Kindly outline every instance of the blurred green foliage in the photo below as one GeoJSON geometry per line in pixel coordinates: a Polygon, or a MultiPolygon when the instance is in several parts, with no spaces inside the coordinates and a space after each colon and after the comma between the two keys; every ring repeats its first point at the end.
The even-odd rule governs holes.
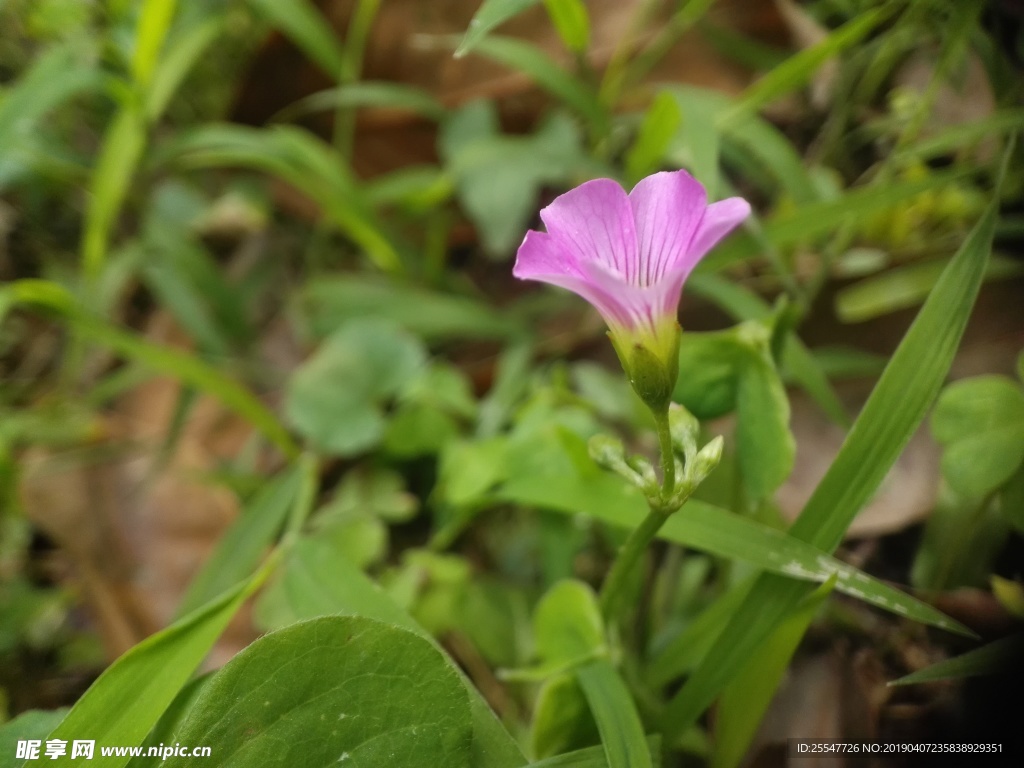
{"type": "MultiPolygon", "coordinates": [[[[516,768],[533,759],[572,766],[676,765],[687,755],[721,766],[738,765],[799,641],[835,593],[949,632],[972,633],[927,604],[832,555],[926,414],[942,451],[943,490],[904,579],[926,592],[990,582],[1001,549],[1024,530],[1024,366],[943,386],[982,281],[1018,278],[1021,223],[1020,42],[993,34],[999,4],[888,0],[816,0],[796,7],[815,40],[784,51],[720,26],[708,0],[638,4],[636,41],[621,44],[601,69],[591,49],[596,24],[583,1],[485,0],[463,38],[435,42],[525,75],[548,99],[534,125],[511,132],[493,98],[454,105],[414,87],[362,77],[368,38],[386,2],[358,0],[342,36],[310,0],[122,1],[10,0],[0,3],[0,427],[0,665],[47,653],[59,671],[97,666],[74,596],[38,569],[40,532],[17,490],[32,455],[61,455],[85,465],[119,443],[104,427],[120,400],[156,374],[183,385],[159,450],[172,458],[201,395],[218,401],[248,426],[248,447],[203,480],[238,494],[242,511],[186,591],[175,623],[122,656],[64,718],[24,715],[3,727],[3,740],[54,735],[124,744],[187,741],[210,726],[242,766],[269,764],[241,742],[289,743],[319,732],[325,748],[355,742],[372,761],[374,736],[399,733],[421,763],[516,768]],[[591,359],[604,342],[593,316],[565,296],[511,286],[509,262],[540,207],[555,194],[598,175],[633,183],[652,171],[687,167],[716,198],[740,193],[756,207],[749,223],[699,266],[689,291],[736,325],[684,335],[675,398],[704,422],[733,417],[721,468],[660,534],[663,541],[632,579],[623,611],[603,616],[593,591],[645,504],[635,488],[594,465],[586,441],[602,431],[620,434],[632,454],[650,452],[650,417],[618,373],[591,359]],[[833,386],[839,377],[882,375],[874,392],[800,519],[788,530],[773,497],[795,467],[788,386],[801,389],[841,428],[853,421],[833,386]],[[286,37],[332,84],[280,110],[268,126],[232,124],[229,108],[250,59],[269,32],[286,37]],[[376,106],[419,116],[437,131],[437,161],[359,177],[358,111],[376,106]],[[649,79],[650,70],[689,31],[704,35],[757,76],[739,95],[649,79]],[[800,333],[824,311],[853,324],[925,304],[888,366],[860,349],[807,349],[800,333]],[[211,677],[188,682],[239,604],[262,585],[254,619],[268,634],[211,677]],[[536,5],[562,51],[503,36],[499,25],[536,5]],[[152,317],[170,318],[187,341],[174,347],[149,331],[152,317]],[[302,194],[313,214],[302,218],[279,205],[281,184],[302,194]],[[256,735],[236,729],[231,698],[241,690],[256,735]],[[977,106],[961,88],[972,71],[990,101],[977,106]],[[963,98],[964,118],[943,119],[938,103],[963,98]],[[721,702],[714,729],[698,722],[713,700],[721,702]],[[926,83],[913,85],[905,67],[923,60],[926,83]],[[288,354],[276,355],[269,339],[287,338],[288,354]],[[329,136],[308,128],[327,114],[329,136]]],[[[1009,605],[1019,573],[1004,573],[998,590],[1009,605]]]]}

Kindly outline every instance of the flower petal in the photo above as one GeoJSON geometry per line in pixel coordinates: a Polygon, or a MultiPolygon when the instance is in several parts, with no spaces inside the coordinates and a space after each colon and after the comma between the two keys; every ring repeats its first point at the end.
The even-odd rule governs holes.
{"type": "Polygon", "coordinates": [[[750,215],[751,209],[747,201],[739,197],[735,197],[717,202],[707,207],[704,217],[691,242],[688,249],[688,256],[692,261],[694,265],[723,238],[734,228],[750,215]]]}
{"type": "Polygon", "coordinates": [[[687,275],[699,257],[693,259],[689,246],[701,223],[706,207],[707,197],[703,186],[687,172],[681,171],[656,173],[640,181],[629,195],[636,223],[638,244],[638,276],[630,281],[640,285],[655,285],[665,274],[685,266],[687,275]]]}
{"type": "MultiPolygon", "coordinates": [[[[608,322],[614,329],[615,325],[633,330],[641,329],[653,332],[667,318],[676,319],[682,287],[687,274],[680,272],[667,275],[659,283],[649,286],[641,286],[624,283],[618,278],[605,270],[599,265],[585,264],[581,265],[592,291],[608,296],[614,304],[614,315],[617,319],[617,323],[608,322]]],[[[607,321],[610,314],[592,301],[607,321]]]]}
{"type": "Polygon", "coordinates": [[[597,179],[585,183],[561,195],[539,213],[550,235],[560,242],[575,257],[577,264],[590,263],[600,264],[609,272],[627,279],[637,260],[637,240],[632,208],[625,192],[618,183],[610,179],[597,179]]]}
{"type": "Polygon", "coordinates": [[[589,301],[611,327],[634,328],[646,314],[642,307],[638,309],[631,295],[624,300],[623,294],[632,288],[599,264],[587,263],[581,267],[559,241],[544,232],[529,230],[519,249],[512,272],[520,280],[532,280],[565,289],[589,301]]]}
{"type": "Polygon", "coordinates": [[[582,276],[574,255],[561,242],[548,234],[530,230],[526,235],[518,251],[512,274],[519,279],[535,279],[543,281],[545,276],[559,275],[582,276]]]}

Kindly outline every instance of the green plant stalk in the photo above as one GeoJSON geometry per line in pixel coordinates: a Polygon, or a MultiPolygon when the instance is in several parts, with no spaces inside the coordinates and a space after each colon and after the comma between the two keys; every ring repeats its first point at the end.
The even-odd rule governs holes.
{"type": "Polygon", "coordinates": [[[663,413],[655,415],[661,453],[662,481],[662,491],[659,499],[650,501],[650,511],[638,527],[632,531],[614,561],[600,593],[600,603],[604,616],[609,617],[614,615],[628,579],[648,546],[671,515],[680,509],[686,498],[671,500],[676,484],[675,459],[669,425],[667,408],[663,413]]]}
{"type": "Polygon", "coordinates": [[[661,456],[662,482],[662,499],[668,499],[676,488],[675,459],[668,417],[668,410],[655,416],[656,426],[661,456]]]}
{"type": "MultiPolygon", "coordinates": [[[[368,37],[380,5],[380,0],[361,0],[357,4],[351,19],[345,46],[346,67],[339,74],[339,86],[358,82],[362,74],[363,59],[368,37]]],[[[332,143],[343,155],[347,160],[351,160],[354,138],[356,113],[354,108],[340,106],[335,110],[332,143]]]]}

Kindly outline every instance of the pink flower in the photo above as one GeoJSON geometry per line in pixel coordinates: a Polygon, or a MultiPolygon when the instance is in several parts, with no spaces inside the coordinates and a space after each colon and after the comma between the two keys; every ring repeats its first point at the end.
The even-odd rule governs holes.
{"type": "MultiPolygon", "coordinates": [[[[622,364],[637,387],[633,361],[643,348],[669,369],[676,364],[679,332],[677,314],[683,283],[701,258],[750,213],[750,205],[741,198],[731,198],[708,205],[706,191],[688,172],[659,172],[640,181],[629,195],[611,178],[589,181],[555,199],[540,215],[548,232],[529,231],[518,251],[513,274],[520,279],[536,280],[568,289],[590,302],[606,321],[622,364]]],[[[665,371],[674,386],[675,372],[665,371]]]]}

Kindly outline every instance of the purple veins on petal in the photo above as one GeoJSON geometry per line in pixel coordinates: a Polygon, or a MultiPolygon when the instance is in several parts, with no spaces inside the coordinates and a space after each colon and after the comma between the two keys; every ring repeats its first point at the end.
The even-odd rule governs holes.
{"type": "Polygon", "coordinates": [[[749,216],[751,209],[747,201],[738,197],[734,197],[714,203],[707,207],[700,226],[696,232],[689,246],[690,258],[693,262],[693,266],[733,229],[749,216]]]}
{"type": "Polygon", "coordinates": [[[628,197],[620,185],[612,179],[598,179],[584,183],[558,197],[539,213],[548,233],[571,249],[579,262],[601,263],[609,272],[630,280],[630,271],[635,270],[637,245],[634,218],[628,197]]]}
{"type": "Polygon", "coordinates": [[[738,197],[708,205],[704,187],[685,171],[657,173],[639,182],[629,195],[613,179],[595,179],[563,194],[540,212],[548,232],[529,231],[519,249],[513,273],[516,277],[549,283],[573,291],[591,303],[612,328],[653,329],[667,317],[674,318],[685,280],[704,254],[750,213],[750,204],[738,197]]]}
{"type": "Polygon", "coordinates": [[[643,179],[634,188],[629,197],[636,223],[638,246],[640,285],[653,285],[667,273],[683,265],[689,255],[689,245],[703,218],[707,200],[704,187],[686,172],[661,172],[643,179]]]}

